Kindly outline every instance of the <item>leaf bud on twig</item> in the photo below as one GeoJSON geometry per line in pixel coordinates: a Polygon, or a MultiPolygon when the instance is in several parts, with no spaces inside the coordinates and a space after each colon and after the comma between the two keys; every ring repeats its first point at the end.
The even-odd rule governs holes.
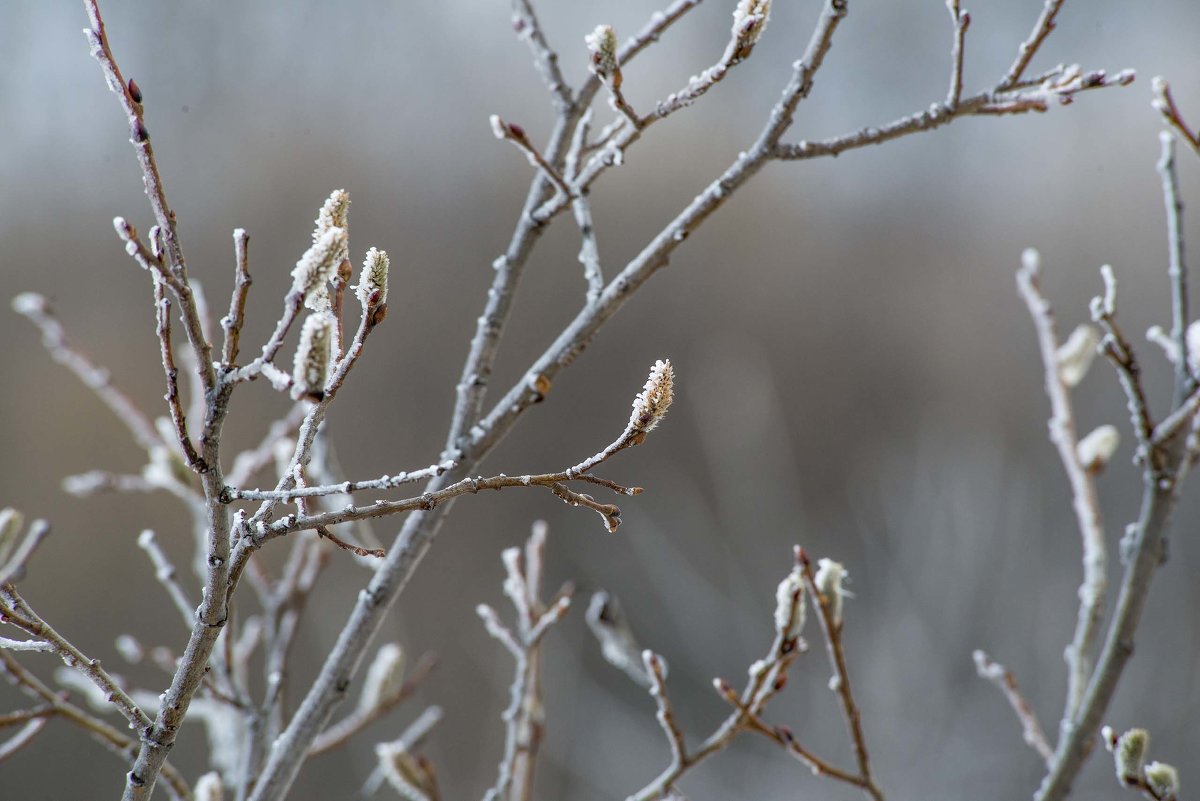
{"type": "Polygon", "coordinates": [[[1077,455],[1082,466],[1087,471],[1093,473],[1099,472],[1108,464],[1119,445],[1120,438],[1118,429],[1114,425],[1107,424],[1098,427],[1082,439],[1076,446],[1077,455]]]}
{"type": "Polygon", "coordinates": [[[402,647],[396,643],[390,641],[380,647],[368,670],[359,700],[359,710],[365,713],[373,711],[395,698],[403,686],[406,659],[402,647]]]}
{"type": "Polygon", "coordinates": [[[776,596],[776,607],[774,617],[776,631],[786,640],[792,640],[799,636],[805,621],[805,600],[803,590],[803,574],[799,567],[793,569],[778,586],[776,596]]]}
{"type": "Polygon", "coordinates": [[[642,391],[635,398],[629,425],[635,431],[643,435],[653,430],[665,415],[673,400],[673,369],[669,360],[658,360],[652,368],[642,391]]]}
{"type": "Polygon", "coordinates": [[[319,313],[308,316],[305,321],[295,355],[293,377],[295,386],[293,392],[296,396],[319,400],[322,396],[327,375],[332,329],[332,319],[328,314],[319,313]]]}
{"type": "Polygon", "coordinates": [[[315,311],[324,311],[329,305],[327,284],[334,276],[341,262],[346,256],[348,245],[348,237],[344,228],[332,227],[323,232],[297,263],[292,273],[294,279],[293,290],[304,294],[306,306],[315,311]]]}
{"type": "Polygon", "coordinates": [[[1144,772],[1146,781],[1159,798],[1173,798],[1178,795],[1180,784],[1178,772],[1174,766],[1156,761],[1146,765],[1144,772]]]}
{"type": "Polygon", "coordinates": [[[1145,729],[1135,728],[1127,731],[1118,738],[1113,748],[1114,764],[1118,780],[1124,783],[1141,779],[1146,751],[1148,747],[1149,737],[1148,733],[1145,729]]]}
{"type": "Polygon", "coordinates": [[[591,71],[603,80],[610,82],[613,88],[619,88],[622,79],[618,57],[618,45],[616,33],[611,25],[599,25],[589,34],[585,36],[585,42],[591,55],[591,71]]]}
{"type": "Polygon", "coordinates": [[[359,284],[354,288],[357,296],[364,308],[386,304],[388,287],[388,274],[390,263],[388,255],[385,251],[372,247],[367,252],[360,277],[359,284]]]}
{"type": "Polygon", "coordinates": [[[853,596],[843,588],[843,583],[848,577],[848,573],[842,564],[827,558],[821,558],[818,563],[818,569],[814,577],[814,581],[818,589],[829,601],[831,616],[834,624],[840,626],[842,620],[843,598],[853,596]]]}
{"type": "Polygon", "coordinates": [[[1056,359],[1059,378],[1068,387],[1075,387],[1082,381],[1092,363],[1096,353],[1096,348],[1100,341],[1099,331],[1093,326],[1088,324],[1081,324],[1072,333],[1065,343],[1060,346],[1056,354],[1056,359]]]}

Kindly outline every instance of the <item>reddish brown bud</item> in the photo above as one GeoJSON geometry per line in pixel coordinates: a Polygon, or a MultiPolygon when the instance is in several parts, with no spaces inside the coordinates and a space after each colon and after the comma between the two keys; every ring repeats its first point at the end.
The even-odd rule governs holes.
{"type": "Polygon", "coordinates": [[[129,95],[133,102],[140,105],[142,103],[143,97],[142,91],[134,79],[130,78],[127,83],[127,87],[129,95]]]}

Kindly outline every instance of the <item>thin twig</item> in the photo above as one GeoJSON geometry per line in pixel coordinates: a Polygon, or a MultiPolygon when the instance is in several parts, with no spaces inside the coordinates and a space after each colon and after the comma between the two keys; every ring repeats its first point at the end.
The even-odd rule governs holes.
{"type": "Polygon", "coordinates": [[[13,735],[7,740],[0,744],[0,765],[31,742],[34,737],[45,727],[49,720],[48,716],[44,714],[28,721],[24,727],[13,735]]]}
{"type": "Polygon", "coordinates": [[[869,755],[861,722],[861,714],[854,698],[841,637],[843,624],[833,616],[831,599],[818,590],[810,561],[804,552],[800,549],[798,559],[809,594],[816,602],[819,621],[824,634],[830,662],[835,674],[832,685],[839,698],[851,740],[864,792],[875,801],[883,801],[883,794],[873,779],[869,762],[869,755]]]}
{"type": "Polygon", "coordinates": [[[50,534],[50,525],[44,520],[39,519],[32,522],[25,536],[19,545],[4,564],[0,564],[0,587],[17,581],[23,575],[28,562],[41,543],[50,534]]]}
{"type": "Polygon", "coordinates": [[[687,758],[687,751],[683,733],[676,720],[666,690],[663,660],[649,649],[642,653],[643,663],[650,680],[649,691],[657,707],[656,718],[668,742],[672,765],[682,765],[687,758]]]}
{"type": "Polygon", "coordinates": [[[528,45],[534,57],[535,65],[551,93],[556,108],[561,115],[573,106],[572,90],[566,83],[558,65],[558,55],[548,43],[543,32],[539,21],[529,0],[512,0],[512,17],[513,29],[528,45]]]}
{"type": "Polygon", "coordinates": [[[223,497],[229,502],[240,500],[273,500],[288,504],[297,498],[325,496],[335,494],[345,494],[367,490],[386,490],[438,476],[456,466],[454,462],[441,462],[418,470],[408,471],[393,475],[387,475],[371,480],[347,481],[337,484],[299,488],[277,491],[257,490],[245,490],[230,486],[223,497]]]}
{"type": "Polygon", "coordinates": [[[960,0],[947,0],[946,4],[951,16],[954,27],[954,32],[951,58],[952,62],[950,84],[945,103],[947,107],[953,109],[957,107],[961,98],[963,82],[963,69],[965,36],[970,23],[970,14],[960,8],[960,0]]]}
{"type": "Polygon", "coordinates": [[[154,279],[154,292],[156,315],[156,332],[160,345],[160,353],[166,381],[167,391],[165,396],[171,420],[174,427],[176,440],[182,450],[189,467],[198,472],[204,472],[207,467],[196,451],[188,433],[185,414],[182,408],[178,388],[178,370],[175,365],[171,339],[170,316],[170,302],[165,293],[164,282],[156,272],[154,279]]]}
{"type": "Polygon", "coordinates": [[[1012,88],[1020,81],[1027,67],[1055,26],[1055,18],[1063,4],[1064,0],[1046,0],[1042,10],[1029,36],[1019,45],[1017,56],[997,88],[1002,90],[1012,88]]]}
{"type": "Polygon", "coordinates": [[[1073,407],[1059,364],[1059,341],[1052,307],[1041,291],[1039,280],[1039,258],[1034,250],[1025,253],[1025,263],[1017,275],[1017,285],[1035,326],[1043,365],[1045,390],[1051,406],[1049,437],[1056,449],[1072,490],[1072,504],[1081,538],[1083,571],[1083,581],[1078,592],[1079,606],[1074,636],[1065,653],[1068,669],[1068,692],[1062,719],[1065,726],[1076,714],[1092,670],[1095,644],[1101,630],[1105,595],[1107,590],[1107,546],[1094,477],[1081,462],[1077,448],[1078,438],[1073,407]]]}
{"type": "Polygon", "coordinates": [[[147,528],[138,537],[138,545],[149,557],[155,569],[155,577],[164,587],[182,618],[185,626],[189,629],[195,624],[195,610],[178,580],[176,568],[159,545],[155,533],[147,528]]]}
{"type": "Polygon", "coordinates": [[[245,229],[239,228],[233,231],[235,259],[235,280],[228,314],[221,321],[224,337],[222,360],[225,365],[232,366],[235,362],[239,353],[240,335],[243,325],[248,292],[252,282],[248,266],[248,234],[245,229]]]}
{"type": "Polygon", "coordinates": [[[1003,665],[993,660],[982,650],[975,650],[973,656],[977,673],[980,677],[993,683],[1004,695],[1021,725],[1024,742],[1037,752],[1048,767],[1053,762],[1054,750],[1040,724],[1034,711],[1022,694],[1012,673],[1003,665]]]}
{"type": "Polygon", "coordinates": [[[1101,344],[1101,350],[1117,369],[1117,374],[1127,399],[1127,405],[1137,439],[1146,457],[1151,452],[1155,426],[1150,413],[1141,379],[1140,368],[1130,343],[1116,321],[1116,280],[1111,266],[1103,264],[1100,270],[1105,288],[1104,296],[1093,298],[1091,305],[1092,319],[1107,333],[1101,344]]]}
{"type": "Polygon", "coordinates": [[[1175,137],[1167,131],[1160,134],[1161,156],[1156,166],[1161,178],[1167,224],[1169,263],[1168,272],[1171,288],[1172,327],[1169,334],[1176,346],[1179,356],[1176,362],[1174,403],[1177,407],[1196,386],[1189,364],[1189,353],[1187,337],[1187,327],[1191,321],[1189,316],[1188,275],[1186,266],[1182,225],[1183,205],[1179,188],[1175,160],[1175,137]]]}
{"type": "Polygon", "coordinates": [[[525,155],[531,166],[541,171],[545,177],[551,181],[560,192],[570,194],[571,190],[562,176],[554,166],[548,162],[530,139],[528,134],[522,126],[504,121],[497,115],[492,115],[490,121],[493,132],[497,139],[510,142],[525,155]]]}
{"type": "Polygon", "coordinates": [[[1200,155],[1200,129],[1193,131],[1185,122],[1171,94],[1170,87],[1166,80],[1157,75],[1152,82],[1155,98],[1153,102],[1154,107],[1160,114],[1167,125],[1172,128],[1200,155]]]}

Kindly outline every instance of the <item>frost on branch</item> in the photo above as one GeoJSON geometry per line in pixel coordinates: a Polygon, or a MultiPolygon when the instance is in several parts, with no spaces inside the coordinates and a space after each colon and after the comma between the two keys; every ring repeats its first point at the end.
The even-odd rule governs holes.
{"type": "Polygon", "coordinates": [[[819,591],[829,600],[831,617],[835,625],[840,626],[842,621],[843,599],[852,595],[843,588],[843,583],[848,577],[848,573],[842,564],[827,558],[821,558],[818,562],[818,567],[814,581],[819,591]]]}
{"type": "Polygon", "coordinates": [[[589,51],[591,60],[590,70],[603,80],[610,81],[615,88],[619,88],[621,81],[621,75],[618,58],[618,45],[617,38],[614,28],[609,25],[599,25],[589,34],[585,36],[585,42],[589,51]]]}
{"type": "Polygon", "coordinates": [[[314,243],[318,241],[325,233],[334,228],[348,229],[348,209],[350,202],[348,194],[344,189],[334,190],[322,206],[317,217],[313,234],[314,243]]]}
{"type": "Polygon", "coordinates": [[[735,62],[747,58],[764,31],[769,19],[771,0],[740,0],[733,13],[732,35],[737,45],[734,57],[735,62]]]}
{"type": "Polygon", "coordinates": [[[793,640],[799,636],[805,622],[806,608],[803,590],[803,572],[797,565],[778,586],[776,594],[775,629],[784,640],[793,640]]]}
{"type": "Polygon", "coordinates": [[[633,409],[628,426],[642,437],[653,430],[664,417],[673,399],[673,369],[669,360],[658,360],[652,369],[641,393],[637,395],[633,403],[633,409]]]}
{"type": "Polygon", "coordinates": [[[336,274],[338,268],[348,251],[348,237],[344,228],[332,227],[322,233],[300,259],[293,271],[293,291],[303,293],[305,300],[305,306],[315,311],[326,311],[329,307],[328,290],[327,286],[336,274]]]}
{"type": "Polygon", "coordinates": [[[1075,387],[1081,382],[1093,362],[1100,339],[1099,331],[1093,325],[1081,324],[1072,333],[1066,342],[1056,352],[1059,377],[1067,387],[1075,387]]]}

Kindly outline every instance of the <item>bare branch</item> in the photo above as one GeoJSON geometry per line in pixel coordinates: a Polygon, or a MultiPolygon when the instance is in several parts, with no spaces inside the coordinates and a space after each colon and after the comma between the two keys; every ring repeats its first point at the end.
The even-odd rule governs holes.
{"type": "Polygon", "coordinates": [[[1172,97],[1169,84],[1160,76],[1156,76],[1152,81],[1154,95],[1153,106],[1160,114],[1167,125],[1172,128],[1200,155],[1200,129],[1193,131],[1185,122],[1172,97]]]}
{"type": "Polygon", "coordinates": [[[951,16],[954,27],[954,32],[951,58],[952,62],[950,84],[945,103],[948,109],[957,109],[962,94],[964,50],[965,36],[970,23],[970,14],[960,8],[960,0],[946,0],[946,4],[951,16]]]}
{"type": "Polygon", "coordinates": [[[195,623],[195,613],[192,603],[188,601],[186,594],[178,580],[176,568],[159,545],[155,533],[147,528],[138,537],[138,545],[149,557],[155,569],[155,577],[163,585],[186,626],[189,630],[195,623]]]}
{"type": "Polygon", "coordinates": [[[190,467],[198,473],[206,472],[207,467],[196,451],[188,433],[185,415],[181,405],[178,388],[178,371],[175,365],[171,341],[170,316],[170,302],[165,293],[164,282],[156,272],[154,282],[154,291],[156,315],[156,331],[160,344],[160,353],[167,386],[166,399],[176,439],[190,467]]]}
{"type": "Polygon", "coordinates": [[[367,490],[385,490],[428,479],[440,475],[456,466],[454,462],[441,462],[418,470],[408,471],[393,475],[386,475],[377,479],[356,481],[346,481],[338,484],[273,491],[257,490],[243,490],[229,486],[223,496],[227,503],[239,500],[272,500],[290,504],[296,498],[316,497],[337,494],[345,494],[367,490]]]}
{"type": "Polygon", "coordinates": [[[222,360],[225,365],[232,366],[236,360],[239,352],[240,335],[243,325],[248,292],[252,282],[248,267],[248,234],[245,229],[237,228],[233,233],[235,256],[235,280],[228,314],[221,321],[224,337],[222,360]]]}
{"type": "Polygon", "coordinates": [[[1197,386],[1190,369],[1187,336],[1187,328],[1190,322],[1188,296],[1188,277],[1184,251],[1184,237],[1182,229],[1183,205],[1179,189],[1175,163],[1174,135],[1163,131],[1160,135],[1161,155],[1156,167],[1161,177],[1167,224],[1169,260],[1168,275],[1171,286],[1172,325],[1170,335],[1175,344],[1179,356],[1176,362],[1174,403],[1177,407],[1197,386]]]}
{"type": "Polygon", "coordinates": [[[513,28],[517,35],[527,43],[534,57],[535,65],[551,93],[557,111],[561,114],[567,113],[574,105],[570,87],[566,84],[558,64],[558,55],[548,44],[530,0],[512,0],[512,18],[513,28]]]}
{"type": "Polygon", "coordinates": [[[1018,47],[1018,55],[1001,81],[997,88],[1004,90],[1016,86],[1020,81],[1027,67],[1055,26],[1055,19],[1065,0],[1046,0],[1043,9],[1030,34],[1018,47]]]}
{"type": "Polygon", "coordinates": [[[1040,755],[1047,767],[1053,762],[1054,751],[1041,726],[1034,711],[1023,696],[1011,671],[993,660],[983,650],[977,650],[972,654],[978,676],[993,683],[1004,695],[1021,724],[1024,742],[1040,755]]]}

